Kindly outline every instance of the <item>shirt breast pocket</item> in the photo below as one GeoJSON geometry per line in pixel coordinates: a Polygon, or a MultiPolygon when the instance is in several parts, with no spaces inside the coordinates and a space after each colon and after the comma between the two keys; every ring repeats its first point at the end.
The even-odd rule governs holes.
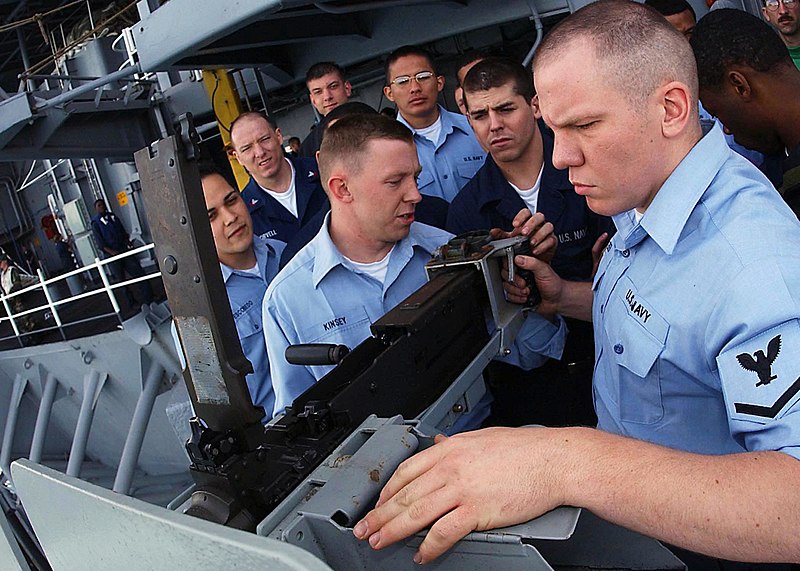
{"type": "MultiPolygon", "coordinates": [[[[609,342],[610,357],[615,363],[615,370],[617,377],[616,389],[619,406],[620,421],[639,424],[655,424],[663,418],[664,412],[662,397],[661,363],[659,359],[665,346],[669,325],[660,315],[656,314],[648,302],[638,296],[629,300],[624,298],[617,292],[609,303],[609,308],[604,320],[605,332],[609,342]]],[[[632,295],[628,289],[628,295],[632,295]]]]}
{"type": "Polygon", "coordinates": [[[482,165],[482,162],[476,161],[471,161],[467,163],[458,164],[456,170],[459,179],[458,183],[459,187],[463,187],[467,182],[473,178],[482,165]]]}
{"type": "Polygon", "coordinates": [[[336,314],[329,314],[318,320],[313,325],[306,328],[300,333],[302,343],[322,343],[343,344],[352,349],[370,335],[369,329],[371,322],[364,306],[353,306],[343,310],[336,310],[336,314]]]}
{"type": "Polygon", "coordinates": [[[432,173],[423,169],[418,177],[417,182],[418,189],[420,193],[429,195],[434,194],[432,191],[434,181],[434,177],[432,173]]]}
{"type": "Polygon", "coordinates": [[[263,335],[262,329],[261,310],[260,306],[249,301],[247,305],[234,311],[235,325],[237,330],[237,334],[240,339],[244,339],[255,334],[263,335]]]}

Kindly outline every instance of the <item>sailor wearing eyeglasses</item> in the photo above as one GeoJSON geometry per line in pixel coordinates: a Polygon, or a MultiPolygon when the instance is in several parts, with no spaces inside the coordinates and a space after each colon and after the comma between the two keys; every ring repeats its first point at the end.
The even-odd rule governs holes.
{"type": "Polygon", "coordinates": [[[397,119],[413,132],[419,160],[423,170],[418,181],[419,190],[422,194],[440,197],[450,202],[483,164],[485,153],[477,141],[466,118],[460,114],[449,112],[438,104],[438,96],[444,86],[444,77],[437,73],[431,57],[424,49],[414,46],[404,46],[391,53],[386,64],[386,85],[384,92],[387,98],[396,104],[398,111],[397,119]]]}
{"type": "Polygon", "coordinates": [[[787,47],[794,64],[800,69],[800,11],[797,0],[763,0],[763,14],[765,18],[778,32],[781,38],[787,47]]]}

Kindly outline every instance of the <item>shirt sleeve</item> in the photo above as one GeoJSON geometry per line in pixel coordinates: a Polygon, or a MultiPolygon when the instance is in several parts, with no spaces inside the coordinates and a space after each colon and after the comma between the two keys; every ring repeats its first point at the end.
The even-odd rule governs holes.
{"type": "Polygon", "coordinates": [[[769,450],[781,451],[800,459],[800,318],[800,273],[784,264],[768,263],[760,266],[757,272],[747,266],[736,279],[736,287],[723,292],[724,301],[712,315],[708,328],[711,345],[721,347],[714,358],[725,403],[731,436],[748,451],[769,450]]]}
{"type": "Polygon", "coordinates": [[[555,324],[533,311],[529,311],[526,317],[512,347],[511,352],[508,356],[498,357],[496,360],[520,367],[525,370],[530,370],[540,367],[550,358],[560,359],[563,351],[568,330],[565,321],[560,315],[556,315],[555,324]]]}
{"type": "Polygon", "coordinates": [[[295,398],[316,382],[315,378],[306,367],[289,364],[284,357],[287,346],[297,342],[297,336],[288,320],[282,319],[281,315],[280,298],[272,294],[273,290],[268,290],[262,304],[263,329],[267,348],[268,359],[270,364],[270,376],[275,398],[274,408],[272,412],[273,417],[283,413],[285,408],[291,404],[295,398]]]}

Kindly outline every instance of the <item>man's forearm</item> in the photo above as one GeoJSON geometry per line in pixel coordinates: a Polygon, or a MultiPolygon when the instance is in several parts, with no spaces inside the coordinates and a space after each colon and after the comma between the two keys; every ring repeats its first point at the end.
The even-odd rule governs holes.
{"type": "Polygon", "coordinates": [[[587,508],[607,520],[686,549],[725,559],[758,562],[800,562],[800,541],[796,538],[800,525],[800,493],[796,487],[800,477],[800,461],[782,452],[759,452],[717,456],[691,454],[589,429],[575,429],[580,432],[564,444],[575,465],[575,455],[583,459],[570,477],[567,495],[568,503],[587,508]]]}
{"type": "Polygon", "coordinates": [[[563,316],[590,322],[592,321],[592,310],[593,294],[590,283],[586,282],[577,282],[564,280],[558,299],[551,301],[545,299],[536,310],[544,316],[548,317],[555,314],[559,314],[563,316]]]}

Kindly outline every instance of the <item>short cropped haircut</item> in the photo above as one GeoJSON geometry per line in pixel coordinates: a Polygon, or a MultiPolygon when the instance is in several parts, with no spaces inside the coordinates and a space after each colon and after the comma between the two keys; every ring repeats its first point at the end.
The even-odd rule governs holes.
{"type": "Polygon", "coordinates": [[[688,86],[693,100],[697,101],[697,81],[695,60],[688,42],[662,15],[652,8],[627,0],[599,0],[585,6],[563,20],[551,30],[541,43],[534,59],[534,71],[545,63],[556,59],[574,42],[585,40],[589,42],[611,85],[617,89],[634,108],[641,108],[648,97],[660,86],[669,81],[678,81],[688,86]]]}
{"type": "Polygon", "coordinates": [[[340,66],[333,62],[325,61],[327,62],[318,62],[311,66],[308,70],[305,77],[305,82],[307,83],[312,80],[317,79],[332,73],[338,74],[341,80],[345,82],[345,76],[344,71],[340,66]]]}
{"type": "Polygon", "coordinates": [[[244,118],[260,118],[266,121],[274,131],[278,128],[274,120],[269,117],[262,111],[247,111],[242,113],[233,120],[229,128],[229,133],[232,141],[234,128],[237,123],[244,118]]]}
{"type": "MultiPolygon", "coordinates": [[[[458,81],[457,73],[464,67],[472,63],[481,61],[491,56],[488,50],[482,49],[474,49],[476,50],[471,50],[460,55],[455,59],[455,64],[456,80],[458,81]]],[[[463,87],[460,83],[459,86],[463,87]]]]}
{"type": "Polygon", "coordinates": [[[413,56],[419,56],[425,58],[428,62],[432,71],[437,76],[438,74],[433,58],[427,50],[418,46],[406,45],[398,48],[389,55],[385,65],[386,86],[391,85],[390,67],[402,57],[413,56]]]}
{"type": "Polygon", "coordinates": [[[692,6],[685,0],[645,0],[644,4],[653,8],[663,16],[671,16],[682,13],[687,10],[691,12],[693,19],[697,21],[696,13],[692,6]]]}
{"type": "Polygon", "coordinates": [[[334,165],[341,162],[345,162],[353,173],[358,173],[361,168],[361,158],[371,140],[384,139],[402,141],[413,145],[413,134],[406,126],[395,120],[378,113],[371,114],[353,114],[343,117],[328,128],[322,141],[319,152],[319,168],[322,179],[327,180],[334,165]]]}
{"type": "MultiPolygon", "coordinates": [[[[503,57],[487,57],[471,68],[465,78],[463,88],[466,93],[473,93],[479,91],[488,91],[489,89],[501,87],[510,83],[515,93],[523,97],[527,103],[531,101],[535,94],[531,73],[525,67],[513,60],[503,57]]],[[[468,108],[467,98],[465,95],[464,104],[468,108]]]]}
{"type": "Polygon", "coordinates": [[[784,43],[766,22],[741,10],[729,9],[720,9],[709,13],[699,21],[690,43],[696,58],[700,85],[704,88],[717,89],[723,84],[727,69],[735,65],[744,66],[763,73],[769,73],[793,68],[794,64],[784,43]]]}

